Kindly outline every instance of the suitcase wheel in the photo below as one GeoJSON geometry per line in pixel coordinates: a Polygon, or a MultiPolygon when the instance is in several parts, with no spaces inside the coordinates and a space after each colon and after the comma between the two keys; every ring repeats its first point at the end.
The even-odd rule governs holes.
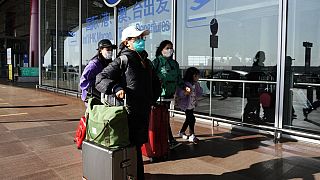
{"type": "Polygon", "coordinates": [[[149,160],[151,163],[159,162],[166,161],[168,158],[168,156],[164,156],[160,157],[150,157],[149,160]]]}
{"type": "Polygon", "coordinates": [[[155,157],[150,157],[149,160],[151,163],[158,162],[158,159],[155,157]]]}

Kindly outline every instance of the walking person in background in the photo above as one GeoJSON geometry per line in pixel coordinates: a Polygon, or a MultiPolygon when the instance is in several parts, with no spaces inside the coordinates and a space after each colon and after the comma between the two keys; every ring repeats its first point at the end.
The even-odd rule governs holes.
{"type": "MultiPolygon", "coordinates": [[[[317,86],[315,87],[316,91],[316,101],[312,102],[311,101],[311,106],[309,106],[305,108],[303,108],[303,114],[306,120],[307,118],[308,120],[308,114],[312,112],[312,111],[318,109],[316,108],[320,107],[320,86],[317,86]]],[[[320,82],[320,75],[318,74],[316,79],[316,83],[319,84],[320,82]]]]}
{"type": "MultiPolygon", "coordinates": [[[[254,83],[248,83],[247,98],[247,103],[244,109],[244,111],[243,118],[245,122],[252,122],[261,123],[260,112],[260,94],[259,90],[264,89],[264,84],[254,83]]],[[[265,56],[265,52],[263,51],[258,51],[254,57],[254,61],[252,67],[250,71],[246,76],[247,76],[247,80],[254,81],[260,81],[265,75],[264,68],[265,56]]]]}
{"type": "Polygon", "coordinates": [[[148,59],[148,55],[145,49],[145,37],[151,33],[147,30],[142,31],[133,26],[129,26],[122,31],[122,34],[120,47],[120,51],[117,58],[105,68],[101,73],[97,75],[96,82],[96,89],[103,93],[110,95],[111,94],[115,94],[117,98],[121,99],[126,98],[126,105],[128,113],[128,122],[130,143],[136,146],[137,154],[137,180],[144,180],[144,169],[141,148],[144,143],[148,142],[148,137],[149,117],[151,106],[159,98],[160,92],[160,82],[153,70],[152,62],[148,59]],[[125,56],[126,60],[122,60],[121,56],[125,56]]]}
{"type": "MultiPolygon", "coordinates": [[[[181,77],[179,65],[177,61],[173,59],[173,44],[170,40],[165,40],[160,43],[160,44],[156,51],[156,57],[152,62],[155,70],[161,82],[161,87],[162,91],[161,95],[162,101],[167,107],[168,109],[170,108],[170,104],[174,97],[175,92],[177,88],[182,86],[183,82],[181,77]]],[[[173,136],[170,124],[170,120],[169,123],[168,133],[169,143],[169,149],[173,149],[182,144],[178,142],[177,142],[173,136]]]]}
{"type": "Polygon", "coordinates": [[[99,92],[95,89],[95,85],[96,75],[102,71],[112,60],[113,54],[113,50],[117,48],[115,44],[114,46],[109,39],[104,39],[98,42],[97,54],[90,60],[88,64],[85,68],[80,78],[80,88],[82,92],[81,99],[86,102],[87,98],[87,96],[94,96],[100,99],[100,92],[99,92]]]}
{"type": "Polygon", "coordinates": [[[178,134],[178,135],[184,139],[188,139],[189,142],[193,142],[194,144],[198,144],[198,139],[195,135],[194,129],[196,120],[194,114],[194,109],[197,105],[198,98],[202,96],[203,91],[198,81],[200,76],[200,72],[197,68],[193,67],[191,67],[187,69],[183,79],[184,81],[184,87],[186,88],[179,88],[177,91],[177,103],[180,109],[184,111],[185,111],[186,118],[181,129],[178,134]],[[185,132],[189,126],[189,130],[190,136],[187,136],[185,132]]]}

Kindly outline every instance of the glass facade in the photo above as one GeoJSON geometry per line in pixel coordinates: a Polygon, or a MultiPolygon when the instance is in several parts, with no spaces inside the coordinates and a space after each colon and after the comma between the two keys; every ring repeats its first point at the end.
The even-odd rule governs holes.
{"type": "Polygon", "coordinates": [[[82,71],[93,56],[95,56],[97,52],[97,46],[98,42],[102,39],[109,39],[113,43],[115,42],[114,33],[114,25],[115,27],[114,18],[114,12],[113,8],[109,8],[104,5],[103,1],[97,1],[88,0],[84,1],[81,1],[82,9],[81,15],[82,35],[81,34],[82,42],[82,55],[81,59],[82,65],[82,71]]]}
{"type": "Polygon", "coordinates": [[[40,6],[40,17],[42,17],[40,21],[40,42],[41,42],[40,46],[41,58],[42,80],[41,84],[43,85],[56,86],[56,65],[55,67],[56,61],[56,1],[54,0],[50,0],[48,1],[41,1],[40,6]]]}
{"type": "Polygon", "coordinates": [[[131,24],[142,30],[147,28],[151,32],[146,41],[146,49],[152,61],[155,57],[156,49],[162,40],[168,39],[174,42],[175,52],[174,57],[180,65],[182,72],[189,67],[194,66],[201,70],[201,78],[200,83],[204,90],[203,96],[200,100],[196,112],[201,115],[228,120],[233,123],[278,129],[285,129],[320,135],[319,120],[316,109],[319,96],[319,56],[319,48],[317,44],[319,37],[319,23],[318,16],[320,4],[317,0],[259,0],[209,0],[205,1],[183,0],[123,0],[115,7],[108,7],[100,0],[72,0],[68,1],[56,0],[40,0],[41,7],[40,14],[42,78],[40,84],[58,88],[78,91],[79,78],[83,69],[95,54],[99,40],[106,38],[119,46],[122,30],[131,24]],[[213,28],[217,24],[218,29],[213,28]]]}
{"type": "Polygon", "coordinates": [[[319,44],[320,40],[320,23],[319,18],[320,2],[316,0],[293,0],[288,2],[288,16],[287,39],[287,43],[285,65],[285,95],[284,115],[283,113],[284,120],[283,124],[284,128],[310,132],[313,133],[319,133],[320,127],[320,117],[317,112],[317,108],[320,104],[320,85],[319,87],[320,79],[320,48],[319,44]]]}
{"type": "Polygon", "coordinates": [[[148,0],[132,1],[134,0],[128,2],[124,1],[117,6],[119,6],[118,11],[118,45],[121,41],[121,33],[123,29],[129,26],[135,26],[142,30],[146,29],[150,30],[150,34],[147,38],[146,43],[146,50],[149,55],[149,59],[154,60],[155,56],[156,49],[162,40],[171,40],[171,30],[172,26],[171,17],[172,8],[171,5],[171,1],[166,1],[168,0],[162,1],[148,0]]]}
{"type": "Polygon", "coordinates": [[[177,59],[183,69],[191,66],[195,66],[203,70],[203,78],[220,78],[220,81],[215,81],[211,82],[213,97],[209,99],[210,89],[209,81],[201,81],[207,95],[203,100],[197,110],[202,113],[224,118],[232,118],[232,120],[252,123],[271,122],[264,124],[273,126],[274,117],[263,119],[267,113],[274,113],[260,107],[259,97],[247,91],[253,88],[259,88],[260,93],[265,90],[261,88],[267,88],[270,93],[275,91],[275,84],[266,84],[262,81],[275,82],[275,78],[266,72],[274,70],[277,65],[278,21],[279,15],[279,2],[272,0],[265,0],[261,1],[249,0],[244,1],[229,0],[219,1],[209,1],[202,7],[193,1],[178,1],[177,28],[177,59]],[[259,51],[265,52],[264,70],[260,70],[266,75],[253,80],[262,82],[256,84],[240,80],[251,80],[245,76],[251,71],[255,54],[259,51]],[[218,31],[216,35],[218,37],[217,46],[213,49],[210,45],[210,35],[212,35],[209,22],[214,18],[218,21],[218,31]],[[229,80],[234,80],[237,82],[229,82],[229,80]]]}

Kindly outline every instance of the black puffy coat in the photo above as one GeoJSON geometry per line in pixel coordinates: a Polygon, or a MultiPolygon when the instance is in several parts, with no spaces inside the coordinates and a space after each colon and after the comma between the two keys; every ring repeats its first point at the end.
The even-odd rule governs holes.
{"type": "Polygon", "coordinates": [[[161,92],[160,82],[152,67],[151,61],[147,58],[148,54],[144,51],[140,54],[125,47],[120,53],[120,55],[126,55],[128,60],[121,62],[120,58],[117,58],[99,73],[96,78],[96,89],[101,92],[108,94],[114,94],[122,88],[126,94],[126,100],[128,112],[129,134],[131,143],[138,145],[145,143],[148,139],[148,131],[150,107],[158,98],[161,92]]]}

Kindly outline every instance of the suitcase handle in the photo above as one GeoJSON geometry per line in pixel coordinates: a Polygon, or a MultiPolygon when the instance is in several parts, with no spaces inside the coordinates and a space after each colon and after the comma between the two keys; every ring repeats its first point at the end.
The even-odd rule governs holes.
{"type": "Polygon", "coordinates": [[[132,165],[131,163],[131,159],[127,159],[125,160],[120,163],[120,167],[122,168],[126,168],[132,165]]]}

